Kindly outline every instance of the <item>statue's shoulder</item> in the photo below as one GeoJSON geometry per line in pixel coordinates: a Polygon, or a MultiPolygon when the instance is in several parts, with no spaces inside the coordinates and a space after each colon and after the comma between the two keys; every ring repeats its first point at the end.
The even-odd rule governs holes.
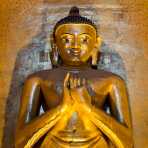
{"type": "Polygon", "coordinates": [[[93,77],[98,79],[99,81],[100,79],[106,79],[109,80],[109,79],[113,81],[124,81],[122,77],[114,73],[108,71],[102,70],[101,69],[94,70],[94,72],[96,76],[93,77]],[[97,76],[97,77],[96,77],[97,76]]]}
{"type": "Polygon", "coordinates": [[[61,77],[62,73],[61,75],[62,71],[61,73],[60,69],[56,68],[52,69],[38,71],[34,73],[33,73],[26,78],[29,79],[35,79],[44,80],[42,81],[47,80],[47,81],[51,80],[51,81],[56,79],[57,76],[58,78],[59,74],[61,77]]]}
{"type": "Polygon", "coordinates": [[[50,74],[51,72],[52,74],[53,70],[48,69],[50,70],[44,70],[38,71],[27,76],[29,77],[26,78],[27,82],[28,80],[32,81],[30,80],[34,81],[33,80],[35,81],[42,80],[48,79],[47,78],[50,74]]]}

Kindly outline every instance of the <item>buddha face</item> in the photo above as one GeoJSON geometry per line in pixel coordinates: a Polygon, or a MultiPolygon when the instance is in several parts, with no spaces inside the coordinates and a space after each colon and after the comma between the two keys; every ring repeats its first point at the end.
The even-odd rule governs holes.
{"type": "Polygon", "coordinates": [[[59,51],[59,53],[64,63],[68,65],[80,65],[86,63],[87,59],[88,60],[92,53],[95,46],[98,46],[98,41],[99,41],[97,37],[95,28],[90,25],[86,24],[64,24],[60,26],[59,26],[56,31],[55,34],[55,41],[59,51]]]}

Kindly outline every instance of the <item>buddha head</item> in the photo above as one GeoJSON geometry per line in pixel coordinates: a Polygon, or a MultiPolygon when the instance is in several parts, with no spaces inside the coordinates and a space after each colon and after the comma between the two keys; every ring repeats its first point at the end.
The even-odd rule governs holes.
{"type": "Polygon", "coordinates": [[[91,58],[91,63],[92,65],[96,65],[99,51],[99,48],[101,44],[101,39],[97,34],[97,30],[95,25],[91,20],[81,16],[79,13],[79,9],[76,7],[72,7],[67,17],[65,17],[57,22],[54,28],[53,35],[53,42],[54,44],[52,54],[52,59],[53,63],[57,64],[60,56],[60,58],[63,64],[71,66],[79,66],[87,64],[90,60],[91,58]]]}

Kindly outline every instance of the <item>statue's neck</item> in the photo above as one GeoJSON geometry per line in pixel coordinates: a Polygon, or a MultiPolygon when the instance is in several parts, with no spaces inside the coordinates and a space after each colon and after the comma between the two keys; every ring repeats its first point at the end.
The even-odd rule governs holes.
{"type": "Polygon", "coordinates": [[[62,64],[62,66],[61,67],[66,70],[69,71],[77,71],[86,70],[90,68],[90,66],[86,63],[87,64],[76,65],[72,65],[62,64]]]}

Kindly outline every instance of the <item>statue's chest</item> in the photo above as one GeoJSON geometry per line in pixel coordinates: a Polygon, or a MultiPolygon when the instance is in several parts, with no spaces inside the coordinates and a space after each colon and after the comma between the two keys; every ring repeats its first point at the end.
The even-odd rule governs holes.
{"type": "MultiPolygon", "coordinates": [[[[97,107],[102,108],[105,103],[105,96],[100,94],[103,92],[101,92],[99,93],[98,91],[96,96],[96,91],[95,93],[89,85],[87,85],[86,88],[88,92],[91,97],[91,101],[90,99],[92,105],[96,105],[97,107]]],[[[55,89],[57,94],[60,96],[62,96],[63,92],[63,86],[62,82],[57,82],[55,85],[55,89]]]]}

